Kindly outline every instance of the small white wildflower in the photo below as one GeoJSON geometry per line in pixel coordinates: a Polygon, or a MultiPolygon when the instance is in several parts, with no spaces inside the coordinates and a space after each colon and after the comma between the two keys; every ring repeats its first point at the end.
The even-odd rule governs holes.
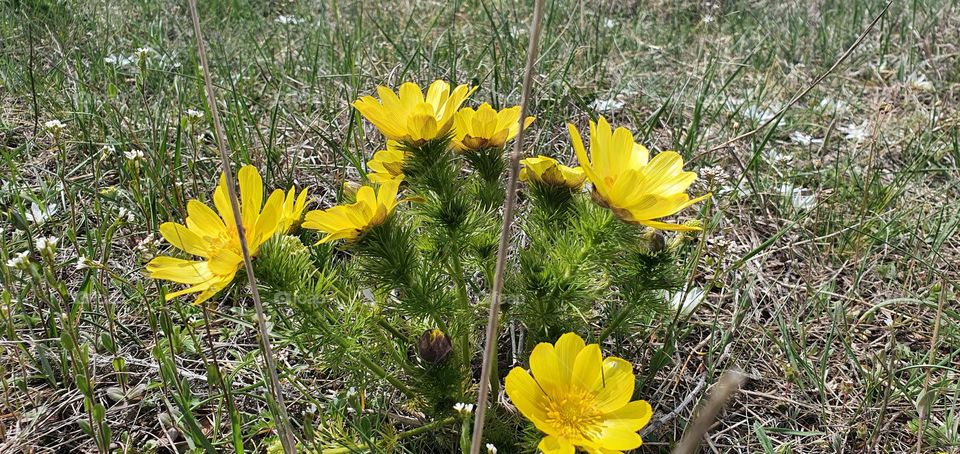
{"type": "Polygon", "coordinates": [[[136,149],[131,149],[131,150],[124,152],[124,156],[129,160],[134,161],[144,158],[144,154],[142,150],[136,149]]]}
{"type": "Polygon", "coordinates": [[[625,107],[625,102],[617,98],[611,98],[607,99],[596,99],[589,104],[590,108],[598,112],[613,113],[621,111],[625,107]]]}
{"type": "Polygon", "coordinates": [[[202,111],[193,109],[187,109],[185,113],[187,117],[191,118],[192,119],[201,119],[204,117],[204,113],[202,111]]]}
{"type": "Polygon", "coordinates": [[[486,443],[487,454],[497,454],[498,451],[495,445],[491,443],[486,443]]]}
{"type": "Polygon", "coordinates": [[[462,403],[464,402],[459,402],[453,405],[454,410],[458,413],[463,417],[466,417],[472,414],[474,408],[474,404],[462,403]]]}
{"type": "Polygon", "coordinates": [[[22,252],[18,253],[12,258],[8,259],[6,263],[8,267],[13,268],[24,269],[28,266],[30,262],[29,258],[29,254],[26,250],[22,252]]]}
{"type": "Polygon", "coordinates": [[[118,213],[118,218],[121,220],[126,220],[127,223],[132,223],[136,220],[134,211],[129,210],[124,207],[120,207],[118,213]]]}
{"type": "Polygon", "coordinates": [[[713,15],[709,14],[703,16],[702,21],[703,23],[708,24],[712,23],[715,21],[715,17],[713,15]]]}
{"type": "Polygon", "coordinates": [[[927,92],[933,91],[934,89],[933,83],[929,81],[924,74],[919,74],[915,73],[910,75],[907,81],[909,85],[913,90],[927,92]]]}
{"type": "Polygon", "coordinates": [[[138,59],[144,59],[149,58],[156,53],[152,48],[144,46],[139,48],[135,51],[135,55],[136,55],[138,59]]]}
{"type": "Polygon", "coordinates": [[[50,216],[56,213],[56,204],[51,204],[45,207],[42,207],[35,202],[32,202],[29,212],[25,214],[26,219],[30,222],[37,225],[42,224],[48,220],[50,216]]]}
{"type": "Polygon", "coordinates": [[[781,186],[780,191],[783,196],[789,198],[791,204],[797,211],[808,211],[816,207],[817,203],[817,197],[811,190],[800,187],[795,187],[789,184],[785,184],[781,186]]]}
{"type": "Polygon", "coordinates": [[[148,252],[152,249],[157,247],[159,242],[155,237],[154,233],[150,233],[140,241],[136,247],[136,251],[143,253],[148,252]]]}
{"type": "Polygon", "coordinates": [[[287,25],[295,25],[303,23],[304,20],[295,16],[289,15],[279,15],[275,20],[275,22],[280,24],[287,25]]]}
{"type": "Polygon", "coordinates": [[[47,253],[52,254],[56,251],[56,247],[59,240],[58,238],[52,236],[50,237],[41,237],[36,240],[35,245],[37,249],[43,253],[47,253]]]}
{"type": "Polygon", "coordinates": [[[116,151],[115,147],[111,144],[104,144],[100,149],[100,153],[105,157],[112,155],[116,151]]]}
{"type": "Polygon", "coordinates": [[[616,27],[616,21],[612,19],[608,18],[606,19],[605,19],[603,24],[604,28],[611,29],[615,27],[616,27]]]}
{"type": "Polygon", "coordinates": [[[712,186],[719,186],[725,184],[729,179],[729,174],[720,166],[702,168],[700,171],[700,176],[712,186]]]}
{"type": "Polygon", "coordinates": [[[66,125],[58,119],[54,119],[45,122],[44,127],[54,133],[58,133],[67,127],[66,125]]]}
{"type": "Polygon", "coordinates": [[[121,55],[117,55],[111,54],[104,58],[104,63],[119,67],[124,67],[129,66],[133,64],[133,60],[127,56],[121,55]]]}
{"type": "Polygon", "coordinates": [[[347,391],[346,394],[347,398],[352,397],[357,395],[357,391],[356,388],[351,386],[347,391]]]}
{"type": "Polygon", "coordinates": [[[85,256],[79,256],[75,265],[76,270],[84,270],[89,268],[93,268],[99,266],[96,262],[85,256]]]}
{"type": "Polygon", "coordinates": [[[698,287],[690,287],[690,288],[671,293],[666,293],[665,297],[673,310],[679,310],[683,315],[688,315],[694,311],[699,305],[703,301],[705,293],[703,289],[698,287]]]}
{"type": "Polygon", "coordinates": [[[869,138],[871,129],[867,121],[859,124],[852,124],[839,127],[838,130],[844,134],[845,139],[857,142],[862,142],[869,138]]]}
{"type": "Polygon", "coordinates": [[[768,148],[764,153],[765,157],[770,161],[775,164],[787,163],[793,161],[794,157],[793,155],[788,153],[784,153],[775,148],[768,148]]]}
{"type": "Polygon", "coordinates": [[[794,131],[789,136],[792,141],[800,145],[805,146],[809,146],[813,144],[821,144],[825,141],[822,139],[818,139],[811,136],[800,131],[794,131]]]}

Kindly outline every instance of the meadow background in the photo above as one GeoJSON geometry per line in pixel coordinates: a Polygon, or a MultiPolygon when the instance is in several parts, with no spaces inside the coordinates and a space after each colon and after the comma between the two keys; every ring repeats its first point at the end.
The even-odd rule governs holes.
{"type": "MultiPolygon", "coordinates": [[[[694,282],[710,291],[681,328],[669,357],[650,357],[664,339],[662,326],[651,326],[603,348],[632,360],[639,375],[654,374],[643,397],[654,405],[655,420],[679,407],[676,415],[644,435],[644,452],[664,451],[678,439],[696,405],[725,368],[740,368],[750,379],[722,413],[705,441],[704,452],[960,452],[960,308],[956,307],[960,214],[960,124],[960,4],[951,0],[895,1],[849,58],[774,123],[745,139],[723,146],[727,141],[764,123],[835,63],[887,4],[881,1],[597,1],[549,0],[531,112],[537,119],[526,139],[525,152],[574,159],[564,124],[603,116],[630,129],[653,150],[678,150],[691,170],[714,173],[727,180],[701,215],[708,228],[694,282]]],[[[220,166],[208,118],[186,1],[4,0],[0,2],[0,231],[4,264],[42,237],[59,237],[56,267],[48,270],[64,287],[55,290],[4,265],[0,348],[0,452],[95,450],[77,421],[85,419],[81,394],[54,366],[62,340],[46,338],[37,325],[45,297],[81,302],[78,321],[96,349],[88,358],[116,447],[128,453],[190,448],[173,401],[183,398],[200,427],[217,446],[229,450],[220,394],[208,382],[209,336],[236,390],[244,438],[257,447],[271,435],[252,312],[242,285],[222,295],[207,333],[201,311],[185,302],[162,303],[156,283],[144,278],[143,264],[165,248],[155,231],[161,222],[182,217],[187,199],[209,195],[220,166]]],[[[342,180],[359,178],[358,170],[377,148],[375,131],[348,104],[377,86],[442,79],[479,86],[472,99],[504,106],[518,103],[532,1],[276,1],[220,0],[200,2],[199,8],[234,164],[256,163],[269,187],[309,187],[316,207],[334,204],[342,180]]],[[[286,331],[282,313],[274,313],[273,338],[290,413],[297,426],[345,418],[353,384],[338,381],[328,365],[305,362],[300,352],[321,348],[286,331]]],[[[371,381],[367,400],[390,403],[371,381]]]]}

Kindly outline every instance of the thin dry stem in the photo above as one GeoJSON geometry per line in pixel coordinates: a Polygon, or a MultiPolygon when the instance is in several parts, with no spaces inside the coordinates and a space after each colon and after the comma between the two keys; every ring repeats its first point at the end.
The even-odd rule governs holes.
{"type": "Polygon", "coordinates": [[[733,371],[727,371],[721,377],[710,396],[709,400],[701,410],[696,418],[686,431],[680,442],[674,450],[673,454],[690,454],[694,453],[707,431],[716,419],[719,413],[730,398],[746,380],[746,376],[739,372],[733,371]]]}
{"type": "Polygon", "coordinates": [[[518,182],[519,162],[522,149],[524,130],[523,123],[527,113],[531,93],[533,74],[538,52],[542,18],[544,13],[544,0],[536,0],[530,27],[530,40],[528,45],[520,108],[520,114],[518,118],[519,128],[510,157],[510,166],[504,204],[503,222],[496,262],[488,321],[485,334],[485,345],[478,392],[478,398],[472,436],[471,454],[480,454],[489,391],[488,387],[492,368],[497,359],[498,323],[504,276],[515,208],[518,182]]]}
{"type": "Polygon", "coordinates": [[[197,45],[198,54],[204,79],[206,95],[212,119],[228,193],[241,248],[249,286],[254,302],[257,319],[258,334],[260,339],[262,356],[265,362],[269,377],[270,390],[276,405],[277,428],[282,446],[286,453],[296,453],[296,448],[280,386],[277,370],[266,324],[266,320],[253,269],[251,257],[246,240],[240,212],[240,206],[230,161],[230,154],[227,147],[216,101],[215,90],[212,82],[195,0],[190,0],[189,4],[197,45]]]}

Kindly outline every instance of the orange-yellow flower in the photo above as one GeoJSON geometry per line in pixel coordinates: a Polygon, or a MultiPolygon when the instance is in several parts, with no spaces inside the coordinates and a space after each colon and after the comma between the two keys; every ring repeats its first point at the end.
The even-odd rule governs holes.
{"type": "Polygon", "coordinates": [[[397,198],[398,188],[403,179],[393,179],[381,183],[376,191],[370,186],[361,186],[356,194],[356,202],[345,205],[340,205],[324,210],[314,210],[307,213],[302,228],[317,230],[327,234],[319,243],[324,243],[340,239],[353,240],[372,227],[382,224],[393,212],[399,202],[397,198]]]}
{"type": "Polygon", "coordinates": [[[580,189],[584,184],[586,177],[582,168],[578,167],[572,168],[561,164],[555,159],[541,155],[533,158],[527,158],[520,161],[523,166],[518,177],[522,181],[533,181],[554,186],[560,186],[572,189],[580,189]]]}
{"type": "Polygon", "coordinates": [[[505,391],[522,415],[532,422],[544,435],[537,448],[545,454],[574,454],[578,448],[592,454],[612,454],[637,448],[643,443],[637,432],[648,423],[652,415],[652,407],[644,400],[631,401],[634,390],[635,378],[630,362],[614,357],[603,358],[598,344],[585,345],[584,340],[574,333],[566,333],[555,344],[541,343],[534,348],[529,361],[532,375],[522,368],[516,366],[505,379],[505,391]]]}
{"type": "Polygon", "coordinates": [[[701,230],[697,227],[662,222],[655,219],[672,215],[708,197],[708,194],[691,200],[685,191],[698,178],[696,173],[683,171],[683,158],[675,151],[663,151],[650,160],[647,148],[635,142],[632,133],[621,126],[614,131],[604,118],[600,117],[598,123],[590,122],[590,157],[575,126],[568,124],[568,128],[578,159],[593,187],[593,196],[598,203],[610,209],[624,221],[663,230],[701,230]]]}
{"type": "MultiPolygon", "coordinates": [[[[454,135],[453,142],[454,146],[461,150],[477,150],[487,148],[501,148],[518,134],[520,128],[519,123],[521,107],[517,106],[503,109],[498,112],[487,103],[483,103],[477,110],[467,107],[458,110],[454,118],[454,135]]],[[[534,121],[535,117],[529,116],[524,121],[523,128],[527,127],[534,121]]]]}
{"type": "MultiPolygon", "coordinates": [[[[189,260],[168,256],[159,256],[150,261],[146,267],[150,277],[190,285],[185,289],[167,294],[167,300],[189,293],[199,293],[194,303],[199,304],[207,300],[231,283],[237,271],[243,263],[243,255],[233,212],[227,190],[225,177],[221,175],[220,182],[212,196],[217,212],[198,200],[190,200],[187,205],[188,216],[184,225],[173,222],[165,222],[159,228],[161,235],[173,246],[189,254],[200,257],[204,260],[189,260]]],[[[279,230],[285,219],[292,217],[297,203],[292,203],[289,212],[285,208],[285,198],[282,190],[275,190],[263,205],[263,186],[261,177],[255,167],[247,164],[238,173],[241,224],[244,229],[247,247],[251,256],[256,256],[260,246],[279,230]]],[[[301,195],[305,205],[305,191],[301,195]]]]}
{"type": "Polygon", "coordinates": [[[410,82],[402,84],[397,93],[386,87],[381,86],[376,89],[380,99],[370,96],[364,96],[352,104],[368,121],[374,124],[387,139],[415,146],[420,145],[427,141],[446,135],[452,127],[454,115],[460,106],[473,91],[466,85],[459,85],[451,93],[449,84],[438,79],[430,85],[425,96],[417,84],[410,82]]]}

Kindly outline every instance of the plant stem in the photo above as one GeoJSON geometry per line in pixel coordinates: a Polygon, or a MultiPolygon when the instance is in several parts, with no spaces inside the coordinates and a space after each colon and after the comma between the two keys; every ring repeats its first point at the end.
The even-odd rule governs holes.
{"type": "Polygon", "coordinates": [[[478,399],[472,437],[471,454],[479,454],[483,438],[486,408],[488,401],[488,382],[497,359],[496,346],[498,339],[499,314],[501,295],[515,207],[518,182],[519,164],[524,135],[523,120],[527,111],[531,94],[532,81],[538,48],[545,0],[536,0],[530,26],[530,39],[528,45],[520,108],[520,115],[518,119],[519,129],[510,158],[510,164],[504,204],[503,224],[500,237],[489,312],[481,372],[479,380],[478,399]]]}
{"type": "MultiPolygon", "coordinates": [[[[469,295],[467,291],[463,268],[459,254],[459,251],[452,251],[451,256],[451,265],[453,269],[454,281],[456,284],[461,307],[465,314],[469,314],[471,309],[470,304],[469,295]]],[[[458,337],[459,348],[464,359],[465,369],[469,369],[470,362],[472,355],[470,344],[470,328],[468,325],[458,337]]]]}
{"type": "MultiPolygon", "coordinates": [[[[296,446],[279,381],[275,360],[269,337],[263,306],[260,298],[241,215],[233,215],[241,248],[249,286],[256,310],[258,332],[262,349],[261,351],[269,377],[270,389],[276,404],[274,409],[279,437],[285,453],[291,454],[296,452],[296,446]]],[[[201,68],[203,75],[207,100],[214,126],[224,176],[230,201],[232,212],[237,214],[241,213],[236,184],[231,167],[230,157],[220,118],[207,58],[195,0],[190,0],[189,5],[201,68]]]]}

